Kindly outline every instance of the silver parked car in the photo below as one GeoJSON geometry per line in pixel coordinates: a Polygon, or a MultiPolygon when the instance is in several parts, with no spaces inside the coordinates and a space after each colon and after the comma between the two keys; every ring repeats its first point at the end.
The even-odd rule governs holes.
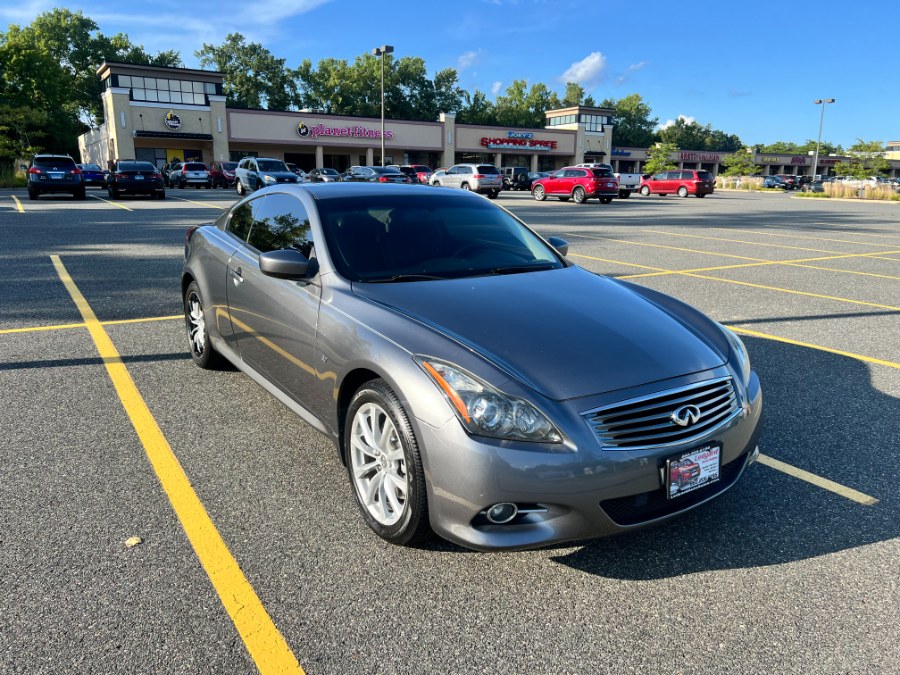
{"type": "Polygon", "coordinates": [[[235,184],[237,193],[242,196],[248,193],[271,185],[287,183],[301,183],[300,177],[288,168],[284,160],[268,158],[245,157],[239,162],[235,171],[236,179],[235,184]]]}
{"type": "Polygon", "coordinates": [[[449,168],[444,175],[439,178],[439,185],[447,187],[456,187],[486,195],[493,200],[498,196],[503,187],[503,177],[495,166],[488,164],[458,164],[449,168]]]}
{"type": "Polygon", "coordinates": [[[225,358],[334,442],[364,520],[379,536],[398,545],[418,542],[432,533],[477,550],[520,549],[611,534],[663,520],[711,500],[733,485],[756,456],[762,404],[760,384],[738,337],[688,305],[653,290],[591,273],[567,261],[565,240],[544,239],[503,208],[463,191],[423,190],[418,186],[343,183],[271,186],[240,201],[213,223],[189,231],[181,279],[189,353],[198,367],[211,368],[225,358]]]}

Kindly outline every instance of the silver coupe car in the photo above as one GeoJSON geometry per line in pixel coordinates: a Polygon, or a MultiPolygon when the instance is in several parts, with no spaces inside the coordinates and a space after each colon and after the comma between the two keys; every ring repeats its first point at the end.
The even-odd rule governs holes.
{"type": "Polygon", "coordinates": [[[739,337],[688,305],[661,293],[589,272],[566,259],[567,242],[540,236],[509,212],[481,196],[463,191],[423,191],[417,186],[350,183],[269,186],[238,202],[215,222],[189,231],[181,282],[189,350],[197,366],[210,369],[225,358],[333,441],[365,521],[381,538],[404,545],[421,541],[432,533],[476,550],[521,549],[612,534],[663,520],[711,500],[732,486],[756,457],[762,404],[760,384],[739,337]]]}

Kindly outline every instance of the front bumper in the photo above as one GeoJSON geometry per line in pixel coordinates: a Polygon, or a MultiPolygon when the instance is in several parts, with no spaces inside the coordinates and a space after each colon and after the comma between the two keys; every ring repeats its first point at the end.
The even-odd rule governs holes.
{"type": "Polygon", "coordinates": [[[729,489],[753,460],[761,428],[762,393],[755,372],[746,390],[740,389],[741,403],[739,413],[704,437],[686,444],[641,450],[604,450],[570,403],[569,422],[559,425],[575,446],[568,453],[529,449],[528,444],[516,444],[468,436],[455,418],[438,429],[418,422],[429,486],[429,509],[432,528],[442,537],[466,547],[478,550],[520,550],[563,542],[607,536],[666,520],[712,499],[729,489]],[[664,470],[666,459],[713,441],[721,444],[720,480],[671,500],[665,495],[664,470]],[[488,506],[507,502],[520,504],[529,512],[504,525],[489,523],[483,514],[488,506]]]}

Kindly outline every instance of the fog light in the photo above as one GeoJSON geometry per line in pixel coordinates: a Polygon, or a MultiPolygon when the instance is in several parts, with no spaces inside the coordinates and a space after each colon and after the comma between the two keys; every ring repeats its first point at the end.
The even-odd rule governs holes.
{"type": "Polygon", "coordinates": [[[486,512],[486,517],[491,523],[498,524],[504,524],[513,520],[518,513],[518,507],[512,503],[498,503],[488,508],[486,512]]]}
{"type": "Polygon", "coordinates": [[[754,463],[758,458],[760,454],[760,450],[758,446],[756,446],[753,451],[752,451],[748,462],[748,466],[754,463]]]}

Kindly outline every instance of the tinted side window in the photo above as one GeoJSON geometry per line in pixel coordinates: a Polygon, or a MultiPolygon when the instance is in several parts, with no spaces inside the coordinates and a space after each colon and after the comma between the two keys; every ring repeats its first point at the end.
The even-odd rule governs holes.
{"type": "Polygon", "coordinates": [[[234,209],[226,230],[243,242],[246,242],[253,222],[253,204],[262,201],[264,198],[258,198],[244,203],[234,209]]]}
{"type": "Polygon", "coordinates": [[[289,195],[277,193],[255,201],[262,202],[261,207],[253,211],[253,224],[247,243],[261,252],[291,248],[295,248],[308,257],[312,247],[312,237],[310,223],[306,210],[298,199],[289,195]]]}
{"type": "Polygon", "coordinates": [[[706,181],[714,180],[712,174],[706,171],[701,171],[699,172],[698,173],[698,179],[706,181]]]}
{"type": "Polygon", "coordinates": [[[694,176],[693,171],[682,171],[680,177],[683,180],[690,180],[694,178],[694,176]]]}

